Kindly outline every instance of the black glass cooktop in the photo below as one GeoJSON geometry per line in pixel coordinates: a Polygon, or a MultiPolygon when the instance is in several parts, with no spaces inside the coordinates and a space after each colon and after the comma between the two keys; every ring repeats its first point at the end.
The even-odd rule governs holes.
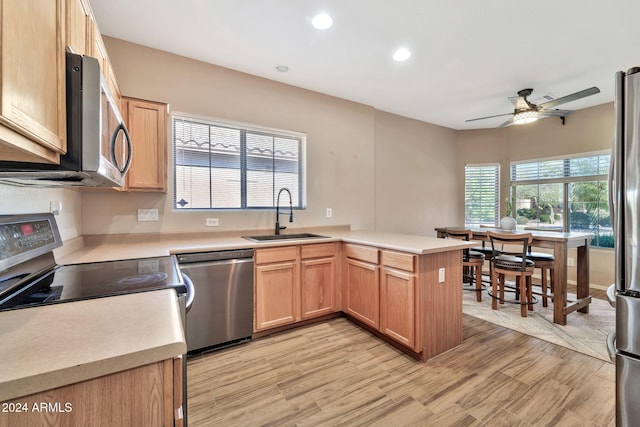
{"type": "Polygon", "coordinates": [[[162,257],[57,266],[47,273],[23,287],[18,291],[0,300],[0,310],[19,308],[24,308],[29,306],[72,301],[169,288],[176,289],[178,294],[186,293],[186,288],[183,282],[177,261],[173,256],[162,257]]]}

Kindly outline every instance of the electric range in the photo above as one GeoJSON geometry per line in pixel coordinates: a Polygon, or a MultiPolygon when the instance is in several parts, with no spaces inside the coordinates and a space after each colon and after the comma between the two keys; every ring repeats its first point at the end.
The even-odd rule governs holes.
{"type": "Polygon", "coordinates": [[[112,261],[81,264],[57,265],[52,250],[62,245],[56,222],[52,214],[33,214],[31,215],[0,216],[0,310],[24,308],[42,305],[67,302],[139,292],[151,291],[169,288],[174,289],[179,296],[185,295],[189,292],[175,256],[170,256],[112,261]]]}

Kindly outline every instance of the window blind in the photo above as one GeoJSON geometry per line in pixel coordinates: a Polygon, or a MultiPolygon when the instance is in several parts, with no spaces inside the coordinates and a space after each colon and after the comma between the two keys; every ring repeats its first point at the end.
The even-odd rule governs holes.
{"type": "Polygon", "coordinates": [[[572,178],[587,177],[591,178],[599,176],[607,176],[610,159],[610,154],[597,154],[599,155],[584,156],[561,159],[544,160],[531,162],[512,163],[511,168],[511,182],[521,184],[528,182],[535,182],[552,181],[557,182],[570,181],[576,181],[572,178]]]}
{"type": "Polygon", "coordinates": [[[499,186],[500,164],[485,164],[481,165],[465,165],[465,224],[468,226],[497,225],[499,218],[499,186]]]}
{"type": "Polygon", "coordinates": [[[198,209],[248,209],[271,208],[275,206],[277,193],[284,186],[291,191],[294,207],[304,208],[305,170],[305,135],[286,131],[281,132],[253,127],[221,123],[175,115],[172,117],[174,164],[174,207],[179,210],[198,209]]]}

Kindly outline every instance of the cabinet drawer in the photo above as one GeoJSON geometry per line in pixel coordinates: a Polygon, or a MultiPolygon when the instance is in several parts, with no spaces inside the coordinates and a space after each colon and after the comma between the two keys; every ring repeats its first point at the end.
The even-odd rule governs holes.
{"type": "Polygon", "coordinates": [[[255,251],[255,263],[258,264],[272,263],[277,262],[295,260],[297,259],[298,250],[298,246],[289,246],[287,247],[279,247],[275,248],[259,249],[255,251]]]}
{"type": "Polygon", "coordinates": [[[304,259],[326,257],[330,257],[335,255],[335,247],[334,243],[324,243],[320,244],[301,245],[301,258],[304,259]]]}
{"type": "Polygon", "coordinates": [[[346,257],[349,258],[377,264],[379,260],[378,257],[378,249],[370,247],[365,246],[361,246],[347,243],[344,247],[346,257]]]}
{"type": "Polygon", "coordinates": [[[382,265],[410,272],[415,272],[416,260],[416,256],[411,254],[406,253],[383,250],[382,253],[382,265]]]}

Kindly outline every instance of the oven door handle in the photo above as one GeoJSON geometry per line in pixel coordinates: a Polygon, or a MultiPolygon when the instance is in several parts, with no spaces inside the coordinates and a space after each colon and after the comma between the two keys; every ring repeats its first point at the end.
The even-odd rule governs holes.
{"type": "Polygon", "coordinates": [[[189,276],[182,272],[182,276],[187,289],[185,308],[185,311],[187,314],[190,310],[193,304],[195,296],[195,289],[192,280],[189,276]]]}

